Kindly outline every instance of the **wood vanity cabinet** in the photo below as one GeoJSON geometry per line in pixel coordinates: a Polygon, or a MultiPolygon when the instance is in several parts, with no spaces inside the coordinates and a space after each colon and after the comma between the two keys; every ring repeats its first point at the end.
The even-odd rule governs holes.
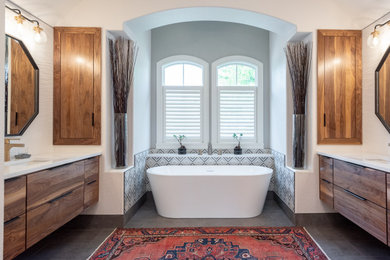
{"type": "Polygon", "coordinates": [[[22,176],[20,177],[14,178],[6,180],[4,184],[4,250],[3,255],[4,259],[12,259],[24,251],[26,247],[25,241],[26,223],[25,219],[26,203],[26,176],[22,176]]]}
{"type": "Polygon", "coordinates": [[[322,200],[328,205],[333,208],[333,176],[333,159],[331,158],[320,156],[319,160],[320,174],[320,178],[319,182],[320,186],[319,191],[320,189],[320,199],[322,200]]]}
{"type": "Polygon", "coordinates": [[[82,160],[41,171],[32,173],[5,181],[5,192],[4,255],[5,259],[11,259],[15,257],[78,215],[85,209],[94,204],[98,201],[99,185],[98,187],[99,173],[99,157],[95,157],[82,160]]]}
{"type": "Polygon", "coordinates": [[[362,144],[362,67],[361,63],[362,57],[362,32],[359,30],[318,30],[317,35],[318,38],[317,55],[317,138],[318,144],[362,144]]]}
{"type": "Polygon", "coordinates": [[[95,204],[99,199],[99,161],[97,157],[83,161],[85,162],[85,171],[84,192],[84,208],[87,208],[93,204],[95,204]]]}
{"type": "Polygon", "coordinates": [[[387,220],[390,207],[390,203],[388,199],[390,189],[389,184],[389,180],[390,174],[384,172],[324,156],[320,156],[320,199],[335,209],[339,213],[353,222],[384,243],[390,245],[388,239],[388,235],[390,231],[390,224],[387,220]],[[333,191],[333,204],[329,203],[330,200],[323,188],[321,182],[324,176],[329,176],[330,172],[333,174],[333,181],[328,183],[333,191]],[[333,168],[331,169],[327,163],[333,161],[333,168]]]}
{"type": "Polygon", "coordinates": [[[58,145],[100,145],[101,141],[101,32],[101,28],[63,27],[54,27],[54,91],[53,144],[58,145]]]}

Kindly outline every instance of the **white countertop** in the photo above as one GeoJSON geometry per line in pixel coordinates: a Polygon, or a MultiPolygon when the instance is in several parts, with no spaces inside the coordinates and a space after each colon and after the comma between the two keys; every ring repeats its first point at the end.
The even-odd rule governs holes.
{"type": "Polygon", "coordinates": [[[206,154],[199,155],[195,153],[181,155],[179,154],[166,154],[168,153],[162,154],[156,154],[158,153],[152,154],[151,153],[147,155],[149,156],[147,157],[273,157],[273,155],[268,153],[254,154],[243,154],[239,155],[231,154],[221,154],[223,155],[214,154],[210,155],[206,154]]]}
{"type": "Polygon", "coordinates": [[[340,160],[348,162],[366,167],[371,168],[382,171],[389,172],[390,172],[390,156],[376,154],[364,153],[346,153],[328,152],[317,151],[318,154],[340,160]]]}
{"type": "Polygon", "coordinates": [[[43,170],[55,167],[81,160],[101,155],[103,153],[95,151],[89,152],[79,152],[68,154],[69,153],[47,154],[43,154],[32,157],[28,159],[14,160],[9,162],[5,162],[4,170],[3,175],[4,180],[12,178],[43,170]]]}

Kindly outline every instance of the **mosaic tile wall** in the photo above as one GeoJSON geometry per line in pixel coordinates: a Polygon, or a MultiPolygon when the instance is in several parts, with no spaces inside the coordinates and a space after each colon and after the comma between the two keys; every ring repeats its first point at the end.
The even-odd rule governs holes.
{"type": "Polygon", "coordinates": [[[295,213],[295,173],[291,170],[286,167],[285,162],[285,155],[276,151],[272,151],[273,156],[274,154],[275,170],[274,191],[285,204],[295,213]]]}
{"type": "Polygon", "coordinates": [[[134,167],[133,167],[124,173],[124,214],[145,194],[146,190],[147,182],[145,173],[145,169],[146,159],[149,152],[148,150],[134,155],[134,167]]]}
{"type": "Polygon", "coordinates": [[[269,190],[273,190],[290,208],[294,213],[295,205],[295,177],[294,172],[285,167],[285,155],[281,153],[267,149],[263,149],[261,153],[255,153],[252,149],[246,154],[238,156],[231,154],[223,154],[222,156],[205,154],[201,156],[197,155],[197,150],[186,155],[177,155],[175,150],[159,150],[154,149],[139,153],[134,156],[134,167],[125,172],[124,177],[124,207],[125,213],[148,191],[150,191],[150,185],[146,175],[146,169],[157,166],[172,165],[250,165],[265,166],[274,169],[274,172],[271,181],[269,190]]]}

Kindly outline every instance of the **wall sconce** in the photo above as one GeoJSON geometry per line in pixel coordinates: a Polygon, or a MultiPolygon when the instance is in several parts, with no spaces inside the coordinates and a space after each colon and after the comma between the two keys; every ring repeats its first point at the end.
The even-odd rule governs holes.
{"type": "Polygon", "coordinates": [[[383,37],[390,33],[390,20],[388,20],[388,21],[382,24],[376,24],[374,28],[374,31],[370,33],[369,37],[367,39],[367,44],[370,48],[374,48],[379,45],[383,37]]]}
{"type": "Polygon", "coordinates": [[[17,24],[17,30],[21,35],[24,29],[23,22],[27,21],[35,25],[33,28],[34,34],[34,38],[35,42],[39,43],[43,43],[47,41],[47,36],[43,29],[40,25],[38,21],[30,19],[23,15],[19,9],[8,7],[10,6],[5,5],[6,8],[10,10],[16,14],[16,16],[14,17],[17,24]]]}

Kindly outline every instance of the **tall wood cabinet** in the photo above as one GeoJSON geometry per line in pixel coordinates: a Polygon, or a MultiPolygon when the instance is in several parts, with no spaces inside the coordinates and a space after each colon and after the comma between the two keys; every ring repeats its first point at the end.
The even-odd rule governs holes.
{"type": "Polygon", "coordinates": [[[101,109],[101,28],[62,27],[54,27],[54,96],[53,143],[56,145],[99,145],[101,142],[101,125],[100,121],[101,109]]]}
{"type": "Polygon", "coordinates": [[[361,63],[362,55],[362,35],[360,30],[318,30],[317,63],[317,111],[318,115],[317,120],[317,128],[318,144],[362,144],[362,67],[361,63]]]}

